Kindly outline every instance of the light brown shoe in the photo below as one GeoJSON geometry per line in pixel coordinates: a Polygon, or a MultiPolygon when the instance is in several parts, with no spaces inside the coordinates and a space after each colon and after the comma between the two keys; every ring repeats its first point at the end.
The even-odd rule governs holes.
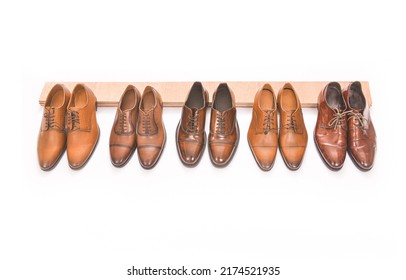
{"type": "Polygon", "coordinates": [[[99,138],[100,132],[96,117],[96,98],[93,92],[84,84],[77,84],[74,89],[68,106],[67,115],[67,153],[69,165],[72,169],[80,169],[87,163],[95,148],[99,138]]]}
{"type": "Polygon", "coordinates": [[[70,99],[71,94],[65,86],[61,84],[56,84],[49,93],[46,99],[44,107],[44,111],[37,143],[37,151],[40,168],[45,171],[50,170],[55,166],[65,151],[66,145],[65,117],[68,103],[70,99]]]}
{"type": "Polygon", "coordinates": [[[376,134],[370,115],[369,108],[362,90],[361,83],[357,81],[350,84],[347,89],[343,92],[344,98],[347,104],[348,110],[347,120],[348,124],[348,137],[347,141],[349,154],[358,168],[363,171],[369,171],[373,166],[376,150],[376,134]]]}
{"type": "Polygon", "coordinates": [[[205,122],[207,105],[208,103],[208,94],[200,82],[195,82],[192,87],[188,95],[182,110],[182,115],[176,131],[176,136],[178,153],[181,160],[185,165],[191,167],[196,165],[199,161],[204,150],[206,142],[205,122]]]}
{"type": "Polygon", "coordinates": [[[330,82],[320,93],[318,99],[318,115],[314,135],[316,146],[322,158],[328,167],[333,170],[338,170],[342,168],[345,160],[347,147],[347,128],[346,105],[341,90],[341,85],[335,82],[330,82]]]}
{"type": "Polygon", "coordinates": [[[254,100],[252,114],[252,119],[249,128],[247,137],[250,148],[257,163],[260,168],[265,171],[269,171],[273,167],[277,151],[278,143],[277,105],[277,100],[271,85],[267,83],[256,93],[254,100]]]}
{"type": "Polygon", "coordinates": [[[144,169],[149,169],[154,167],[158,161],[164,148],[166,140],[166,133],[162,118],[163,108],[162,100],[160,95],[152,86],[147,86],[143,92],[139,106],[139,114],[136,132],[137,150],[140,164],[144,169]]]}
{"type": "Polygon", "coordinates": [[[209,141],[209,154],[213,164],[218,167],[224,167],[230,162],[237,148],[239,140],[239,129],[236,114],[235,98],[233,93],[226,83],[221,83],[218,87],[213,96],[210,125],[209,141]]]}
{"type": "Polygon", "coordinates": [[[121,97],[118,105],[114,122],[111,130],[109,144],[111,161],[114,166],[121,167],[125,165],[131,157],[136,148],[136,126],[138,115],[140,96],[140,92],[132,85],[128,85],[121,97]]]}
{"type": "Polygon", "coordinates": [[[297,170],[301,165],[307,144],[308,137],[305,125],[300,101],[294,89],[290,83],[286,83],[279,91],[277,101],[280,113],[280,126],[279,145],[282,156],[288,168],[292,170],[297,170]]]}

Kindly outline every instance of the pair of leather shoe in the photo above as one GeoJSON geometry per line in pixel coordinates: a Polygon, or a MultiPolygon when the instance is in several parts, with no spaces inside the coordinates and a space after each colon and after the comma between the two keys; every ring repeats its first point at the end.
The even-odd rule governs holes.
{"type": "Polygon", "coordinates": [[[276,99],[272,86],[267,83],[256,93],[253,105],[252,118],[247,135],[250,148],[257,163],[260,168],[265,171],[269,171],[273,167],[277,151],[278,144],[285,163],[289,169],[296,170],[300,167],[307,145],[307,132],[304,121],[300,101],[294,89],[290,83],[286,83],[279,92],[276,99]],[[278,121],[277,108],[279,108],[280,116],[279,127],[280,127],[278,136],[278,121]]]}
{"type": "Polygon", "coordinates": [[[96,98],[92,91],[84,84],[77,84],[72,93],[62,84],[56,84],[51,90],[48,95],[44,107],[44,111],[38,138],[37,150],[40,168],[43,170],[49,170],[53,168],[61,157],[66,147],[69,166],[73,169],[80,169],[86,164],[95,148],[99,138],[100,132],[96,117],[96,98]]]}
{"type": "Polygon", "coordinates": [[[147,86],[141,96],[138,90],[134,86],[129,85],[120,98],[110,136],[110,154],[112,164],[117,167],[121,167],[125,165],[131,157],[137,147],[139,162],[143,168],[149,169],[155,166],[158,161],[163,150],[166,139],[166,133],[162,118],[163,108],[162,100],[160,95],[152,86],[147,86]]]}
{"type": "MultiPolygon", "coordinates": [[[[235,98],[233,93],[226,83],[221,83],[216,90],[213,96],[210,124],[209,140],[208,141],[210,159],[215,166],[220,167],[226,166],[231,160],[237,148],[239,139],[239,129],[236,114],[235,98]]],[[[200,82],[195,82],[192,87],[183,106],[181,119],[176,130],[176,134],[178,153],[182,162],[187,166],[195,166],[199,161],[203,153],[206,142],[205,122],[208,103],[208,93],[200,82]]]]}
{"type": "Polygon", "coordinates": [[[342,168],[345,160],[347,149],[350,156],[358,168],[364,171],[370,170],[373,166],[376,149],[376,133],[370,116],[369,109],[360,82],[356,82],[350,83],[346,89],[342,90],[340,84],[336,82],[329,83],[320,93],[318,99],[318,115],[314,135],[316,146],[322,158],[328,167],[333,170],[338,170],[342,168]]]}

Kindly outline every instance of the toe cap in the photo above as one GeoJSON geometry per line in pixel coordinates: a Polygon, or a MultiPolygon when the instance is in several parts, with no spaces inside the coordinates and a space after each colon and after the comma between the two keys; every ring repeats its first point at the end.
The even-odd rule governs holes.
{"type": "Polygon", "coordinates": [[[285,148],[281,148],[281,152],[285,161],[286,164],[289,169],[296,170],[300,167],[305,151],[305,147],[283,147],[285,148]]]}
{"type": "Polygon", "coordinates": [[[180,156],[182,160],[185,164],[192,165],[196,164],[198,161],[201,155],[203,147],[203,145],[196,142],[179,142],[179,150],[180,156]]]}
{"type": "Polygon", "coordinates": [[[154,167],[158,160],[160,156],[161,152],[162,149],[157,147],[138,147],[138,151],[139,161],[142,167],[148,169],[154,167]]]}

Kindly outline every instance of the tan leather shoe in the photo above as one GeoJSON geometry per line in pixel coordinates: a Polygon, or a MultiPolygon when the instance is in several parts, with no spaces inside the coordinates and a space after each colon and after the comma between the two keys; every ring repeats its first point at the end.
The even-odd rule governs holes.
{"type": "Polygon", "coordinates": [[[182,110],[182,115],[176,131],[177,147],[179,156],[182,162],[187,166],[195,166],[199,161],[204,150],[206,142],[205,124],[206,112],[208,101],[208,94],[200,82],[195,82],[192,87],[188,95],[182,110]]]}
{"type": "Polygon", "coordinates": [[[39,134],[38,136],[37,149],[39,164],[41,169],[45,171],[52,169],[55,166],[65,150],[66,142],[65,117],[68,103],[70,99],[71,94],[65,86],[61,84],[56,84],[49,93],[46,99],[44,107],[44,111],[39,134]]]}
{"type": "Polygon", "coordinates": [[[301,165],[307,144],[308,137],[305,125],[300,101],[294,89],[290,83],[286,83],[279,92],[277,100],[280,113],[280,126],[279,145],[282,156],[288,168],[292,170],[297,170],[301,165]]]}
{"type": "Polygon", "coordinates": [[[121,167],[125,165],[131,157],[136,148],[136,126],[138,115],[140,96],[140,92],[132,85],[128,85],[121,97],[118,105],[114,122],[111,131],[109,144],[111,161],[114,166],[121,167]]]}
{"type": "Polygon", "coordinates": [[[338,170],[342,168],[345,160],[347,147],[347,129],[346,104],[343,97],[340,84],[331,81],[320,93],[318,99],[318,115],[314,135],[316,146],[322,158],[328,167],[333,170],[338,170]]]}
{"type": "Polygon", "coordinates": [[[142,167],[146,169],[149,169],[155,166],[159,159],[164,148],[166,140],[166,133],[162,118],[163,108],[162,100],[160,95],[152,86],[147,86],[143,92],[139,106],[139,115],[137,123],[136,138],[138,149],[137,148],[139,160],[142,167]]]}
{"type": "Polygon", "coordinates": [[[271,85],[267,83],[256,93],[253,104],[252,117],[248,132],[248,141],[250,148],[257,163],[260,168],[265,171],[269,171],[273,167],[277,151],[278,143],[277,105],[277,100],[271,85]]]}
{"type": "Polygon", "coordinates": [[[69,165],[72,169],[80,169],[86,164],[93,152],[99,139],[100,131],[96,117],[96,98],[93,92],[84,84],[77,84],[74,89],[68,106],[67,115],[67,153],[69,165]]]}
{"type": "Polygon", "coordinates": [[[370,115],[369,108],[362,90],[361,83],[357,81],[350,84],[347,89],[343,92],[344,98],[347,104],[348,110],[347,118],[348,126],[348,137],[347,142],[349,155],[355,163],[362,171],[369,171],[373,166],[376,150],[376,134],[370,115]]]}
{"type": "Polygon", "coordinates": [[[233,93],[226,83],[221,83],[218,87],[213,96],[210,125],[209,141],[209,154],[212,162],[215,166],[220,167],[226,166],[231,160],[237,148],[239,140],[239,129],[236,114],[235,98],[233,93]]]}

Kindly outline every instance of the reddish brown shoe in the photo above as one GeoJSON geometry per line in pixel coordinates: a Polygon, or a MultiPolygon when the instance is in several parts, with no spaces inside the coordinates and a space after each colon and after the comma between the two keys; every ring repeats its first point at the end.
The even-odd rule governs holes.
{"type": "Polygon", "coordinates": [[[226,166],[230,161],[236,150],[239,140],[239,129],[236,114],[235,98],[233,93],[226,83],[221,83],[218,87],[213,96],[210,125],[209,141],[209,154],[212,162],[215,166],[220,167],[226,166]]]}
{"type": "Polygon", "coordinates": [[[200,82],[195,82],[192,87],[188,95],[182,110],[182,115],[176,131],[177,146],[179,157],[184,164],[191,167],[196,165],[199,161],[204,150],[206,142],[205,122],[207,105],[208,103],[208,94],[200,82]]]}
{"type": "Polygon", "coordinates": [[[128,85],[121,97],[118,105],[114,122],[111,130],[109,148],[110,146],[110,155],[112,164],[117,167],[121,167],[125,165],[131,157],[136,148],[136,126],[138,115],[140,96],[140,92],[132,85],[128,85]]]}
{"type": "Polygon", "coordinates": [[[268,171],[273,167],[277,151],[278,143],[277,105],[277,101],[273,90],[270,84],[266,84],[256,93],[254,100],[252,114],[252,118],[248,132],[248,141],[250,148],[259,167],[264,171],[268,171]]]}
{"type": "Polygon", "coordinates": [[[67,115],[67,153],[69,165],[72,169],[80,169],[87,163],[95,148],[99,138],[100,132],[96,117],[96,98],[93,92],[84,84],[77,84],[74,89],[68,106],[67,115]]]}
{"type": "Polygon", "coordinates": [[[348,108],[347,123],[348,121],[348,151],[350,156],[358,167],[363,171],[369,171],[373,166],[376,150],[376,134],[370,115],[369,110],[360,82],[357,81],[350,84],[347,89],[343,92],[345,101],[346,101],[348,108]]]}
{"type": "Polygon", "coordinates": [[[38,136],[37,151],[40,168],[45,171],[50,170],[56,165],[64,152],[66,147],[66,141],[65,118],[67,107],[71,94],[65,86],[61,84],[56,84],[49,93],[45,102],[44,111],[39,134],[38,136]]]}
{"type": "Polygon", "coordinates": [[[340,84],[331,81],[320,93],[318,99],[318,116],[314,133],[314,137],[317,148],[322,158],[328,167],[333,170],[338,170],[342,168],[345,160],[347,147],[347,129],[346,104],[343,97],[340,84]]]}
{"type": "Polygon", "coordinates": [[[149,169],[154,167],[158,161],[164,148],[166,140],[166,133],[162,118],[163,108],[162,100],[160,95],[152,86],[147,86],[142,95],[139,107],[139,115],[137,123],[136,138],[139,161],[142,167],[146,169],[149,169]]]}
{"type": "Polygon", "coordinates": [[[308,137],[305,125],[300,101],[294,89],[290,83],[286,83],[281,89],[278,94],[278,105],[280,113],[280,124],[279,145],[282,156],[288,168],[292,170],[298,170],[301,164],[306,150],[308,137]]]}

